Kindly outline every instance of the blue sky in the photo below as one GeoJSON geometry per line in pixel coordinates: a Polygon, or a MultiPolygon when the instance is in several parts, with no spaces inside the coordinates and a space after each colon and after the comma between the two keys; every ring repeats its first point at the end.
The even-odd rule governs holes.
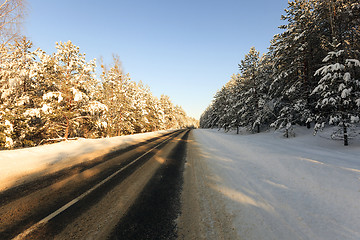
{"type": "Polygon", "coordinates": [[[101,1],[85,0],[47,0],[29,0],[28,5],[29,9],[25,24],[25,33],[33,42],[35,48],[40,47],[48,53],[55,52],[55,42],[71,40],[74,44],[80,47],[80,51],[86,54],[88,60],[102,56],[106,64],[112,62],[112,54],[119,55],[125,72],[129,73],[132,80],[141,81],[149,86],[154,95],[158,97],[162,94],[169,95],[174,104],[181,105],[188,115],[199,118],[204,109],[210,104],[213,96],[230,78],[233,73],[238,73],[238,64],[253,45],[262,53],[266,52],[273,35],[280,32],[278,26],[284,23],[279,19],[287,6],[287,0],[254,0],[250,1],[234,0],[184,0],[180,1],[170,0],[105,0],[101,1]]]}

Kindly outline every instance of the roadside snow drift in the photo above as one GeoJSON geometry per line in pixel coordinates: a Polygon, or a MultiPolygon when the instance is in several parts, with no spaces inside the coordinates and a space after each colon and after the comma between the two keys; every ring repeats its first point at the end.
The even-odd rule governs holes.
{"type": "Polygon", "coordinates": [[[210,170],[208,178],[209,189],[221,196],[226,206],[226,210],[233,218],[234,227],[241,239],[312,239],[351,239],[356,240],[360,239],[360,142],[353,141],[349,147],[342,146],[342,142],[334,141],[317,136],[312,136],[311,130],[299,129],[295,138],[284,139],[279,133],[265,133],[246,135],[237,135],[233,133],[225,133],[221,131],[200,129],[194,131],[195,140],[200,144],[202,152],[202,160],[206,162],[210,170]]]}
{"type": "Polygon", "coordinates": [[[8,188],[16,186],[30,180],[32,178],[41,176],[58,171],[65,168],[70,167],[85,161],[88,161],[117,149],[122,149],[134,144],[165,134],[170,131],[160,131],[156,132],[117,137],[97,139],[81,139],[74,141],[67,141],[54,144],[16,150],[8,150],[0,151],[0,191],[6,190],[8,188]]]}

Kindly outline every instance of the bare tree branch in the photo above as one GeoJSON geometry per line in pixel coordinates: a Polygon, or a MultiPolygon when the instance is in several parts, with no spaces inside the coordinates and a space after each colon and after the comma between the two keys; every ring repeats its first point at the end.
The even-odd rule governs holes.
{"type": "Polygon", "coordinates": [[[6,0],[0,4],[0,43],[5,44],[15,39],[20,37],[20,29],[21,21],[25,15],[25,10],[26,0],[6,0]]]}

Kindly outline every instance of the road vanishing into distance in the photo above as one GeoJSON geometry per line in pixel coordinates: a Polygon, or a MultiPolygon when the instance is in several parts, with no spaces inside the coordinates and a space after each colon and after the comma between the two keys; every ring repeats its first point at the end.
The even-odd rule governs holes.
{"type": "MultiPolygon", "coordinates": [[[[179,219],[181,208],[181,194],[184,181],[183,175],[186,159],[187,144],[191,130],[186,129],[169,132],[162,135],[126,148],[103,155],[92,160],[46,176],[42,176],[35,180],[7,190],[0,193],[0,239],[144,239],[175,239],[185,237],[186,233],[179,233],[178,225],[182,226],[182,231],[191,232],[179,219]]],[[[183,219],[192,218],[191,213],[183,219]]]]}
{"type": "MultiPolygon", "coordinates": [[[[211,240],[258,239],[339,239],[358,240],[360,235],[358,226],[360,205],[358,200],[360,192],[359,146],[354,144],[349,148],[344,149],[335,142],[314,137],[304,128],[295,139],[280,138],[277,133],[265,133],[246,135],[225,134],[213,129],[159,131],[146,136],[135,136],[136,140],[115,142],[115,138],[101,145],[101,150],[90,147],[92,152],[81,152],[88,143],[81,143],[81,148],[62,148],[53,155],[63,157],[70,153],[79,153],[77,157],[51,161],[36,171],[25,175],[24,181],[8,182],[13,186],[0,191],[0,240],[15,239],[85,239],[125,239],[138,240],[149,239],[186,240],[190,239],[211,240]],[[55,171],[48,170],[59,164],[55,171]],[[113,142],[116,146],[109,146],[113,142]]],[[[5,166],[2,172],[6,174],[5,166]]]]}

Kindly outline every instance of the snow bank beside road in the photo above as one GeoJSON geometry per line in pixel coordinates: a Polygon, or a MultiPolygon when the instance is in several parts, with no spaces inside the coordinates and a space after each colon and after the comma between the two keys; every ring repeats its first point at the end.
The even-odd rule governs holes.
{"type": "Polygon", "coordinates": [[[312,130],[302,129],[295,138],[286,139],[279,136],[279,133],[264,133],[248,135],[225,134],[216,130],[208,130],[200,129],[194,131],[195,140],[200,144],[202,152],[202,158],[207,164],[211,174],[208,178],[210,190],[222,195],[228,214],[233,216],[233,223],[239,235],[244,239],[360,239],[360,146],[358,142],[348,147],[344,147],[341,142],[334,141],[311,135],[312,130]]]}
{"type": "Polygon", "coordinates": [[[124,136],[98,139],[81,139],[74,141],[68,141],[54,144],[16,150],[8,150],[0,151],[0,192],[10,187],[16,186],[26,181],[31,177],[52,173],[64,168],[78,164],[82,162],[91,160],[95,158],[117,149],[122,149],[126,147],[164,134],[172,130],[162,131],[124,136]]]}

